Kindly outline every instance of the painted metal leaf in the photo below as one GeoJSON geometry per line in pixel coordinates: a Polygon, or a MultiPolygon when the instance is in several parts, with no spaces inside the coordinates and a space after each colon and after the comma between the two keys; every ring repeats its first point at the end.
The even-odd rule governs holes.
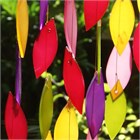
{"type": "Polygon", "coordinates": [[[15,90],[16,100],[19,104],[20,106],[21,100],[21,91],[22,87],[21,89],[22,85],[21,83],[22,81],[22,72],[21,65],[22,61],[19,53],[19,49],[17,45],[16,50],[16,71],[15,86],[15,90]]]}
{"type": "Polygon", "coordinates": [[[69,48],[74,55],[75,57],[76,55],[76,50],[77,34],[77,18],[75,5],[75,1],[73,0],[65,0],[64,9],[64,29],[66,38],[67,44],[69,48]]]}
{"type": "Polygon", "coordinates": [[[105,101],[104,84],[102,75],[101,73],[100,83],[98,83],[98,75],[96,71],[95,74],[88,88],[86,96],[86,114],[88,127],[92,138],[93,140],[98,133],[100,128],[101,128],[102,122],[104,118],[105,101]]]}
{"type": "Polygon", "coordinates": [[[107,97],[105,108],[105,122],[109,135],[110,139],[113,140],[116,136],[120,130],[125,120],[126,112],[126,107],[127,109],[125,94],[124,93],[120,95],[122,96],[119,96],[117,100],[113,101],[110,94],[107,97]]]}
{"type": "Polygon", "coordinates": [[[48,134],[45,140],[53,140],[52,137],[50,129],[48,133],[48,134]]]}
{"type": "Polygon", "coordinates": [[[42,139],[45,139],[46,138],[51,125],[53,113],[53,100],[52,89],[51,76],[48,76],[46,79],[44,87],[42,93],[40,102],[39,113],[39,123],[41,135],[42,139]]]}
{"type": "Polygon", "coordinates": [[[106,11],[109,4],[109,0],[100,1],[98,0],[84,0],[84,13],[85,23],[86,31],[87,31],[95,25],[98,21],[99,20],[102,18],[105,13],[105,11],[106,11]]]}
{"type": "Polygon", "coordinates": [[[54,132],[54,140],[78,140],[78,125],[75,112],[74,108],[71,102],[69,100],[68,102],[61,112],[56,122],[54,132]]]}
{"type": "Polygon", "coordinates": [[[86,138],[86,140],[89,140],[98,140],[98,136],[97,136],[93,139],[92,138],[90,133],[89,130],[86,138]]]}
{"type": "Polygon", "coordinates": [[[116,1],[112,9],[110,17],[109,24],[111,35],[113,41],[115,46],[116,47],[119,54],[120,55],[122,54],[131,36],[133,30],[135,18],[134,14],[134,10],[132,5],[131,0],[116,0],[116,1]]]}
{"type": "Polygon", "coordinates": [[[74,58],[73,59],[72,54],[68,49],[67,47],[65,50],[64,60],[63,69],[63,75],[65,88],[68,95],[69,96],[72,103],[76,108],[79,112],[80,113],[82,114],[82,108],[84,99],[85,87],[84,79],[81,71],[79,66],[78,65],[78,64],[74,58]]]}
{"type": "Polygon", "coordinates": [[[40,0],[40,30],[41,30],[45,23],[46,19],[47,12],[48,4],[48,0],[40,0]]]}
{"type": "Polygon", "coordinates": [[[40,78],[39,77],[44,71],[46,71],[53,61],[57,52],[58,46],[57,29],[56,31],[55,23],[54,19],[52,19],[44,26],[43,26],[42,30],[41,30],[39,35],[37,39],[35,41],[33,51],[33,59],[34,69],[36,77],[36,78],[40,78]]]}
{"type": "Polygon", "coordinates": [[[140,0],[137,0],[137,2],[139,13],[140,11],[140,0]]]}
{"type": "Polygon", "coordinates": [[[6,103],[5,114],[5,126],[8,138],[9,139],[27,139],[27,123],[24,113],[22,109],[18,103],[15,99],[11,92],[9,92],[8,98],[6,103]]]}
{"type": "Polygon", "coordinates": [[[135,32],[134,33],[133,48],[132,46],[133,52],[134,60],[138,70],[139,70],[140,73],[140,60],[139,62],[140,54],[140,22],[139,22],[137,27],[136,28],[135,32]]]}
{"type": "Polygon", "coordinates": [[[132,69],[132,60],[131,49],[129,43],[128,43],[122,55],[120,57],[119,55],[115,47],[114,47],[108,60],[107,66],[106,69],[106,76],[107,82],[112,92],[111,93],[115,100],[119,95],[120,95],[127,85],[129,81],[131,75],[132,69]],[[118,93],[116,92],[117,90],[118,92],[118,93]]]}
{"type": "Polygon", "coordinates": [[[26,47],[28,34],[29,19],[28,16],[28,9],[27,0],[18,0],[17,3],[16,19],[16,23],[17,37],[18,44],[20,52],[21,59],[22,58],[23,58],[25,54],[26,47]]]}

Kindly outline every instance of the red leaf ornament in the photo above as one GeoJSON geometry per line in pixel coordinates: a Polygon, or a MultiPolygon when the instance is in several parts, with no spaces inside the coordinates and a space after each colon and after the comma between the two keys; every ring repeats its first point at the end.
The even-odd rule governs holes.
{"type": "Polygon", "coordinates": [[[101,19],[105,13],[106,10],[109,4],[109,0],[84,0],[84,13],[85,21],[86,31],[87,31],[97,23],[99,19],[101,19]]]}
{"type": "Polygon", "coordinates": [[[65,86],[66,91],[68,95],[69,96],[71,101],[76,108],[79,112],[80,113],[82,114],[82,109],[84,97],[85,89],[85,85],[83,76],[79,66],[78,65],[78,64],[74,58],[73,59],[72,54],[68,49],[67,47],[65,50],[64,60],[63,71],[63,75],[65,86]]]}
{"type": "Polygon", "coordinates": [[[140,21],[138,25],[139,26],[137,26],[135,31],[134,34],[133,49],[132,47],[133,50],[133,54],[135,63],[139,72],[140,72],[140,60],[139,62],[140,56],[140,52],[139,54],[140,50],[140,39],[139,41],[140,35],[140,21]]]}
{"type": "Polygon", "coordinates": [[[9,92],[9,93],[6,105],[5,114],[5,124],[6,130],[8,137],[8,139],[27,139],[27,123],[24,113],[22,109],[18,103],[15,99],[11,92],[9,92]]]}
{"type": "Polygon", "coordinates": [[[38,37],[35,41],[33,51],[33,61],[34,69],[36,77],[36,78],[40,78],[39,77],[44,71],[48,69],[49,65],[50,66],[54,59],[58,48],[58,44],[57,31],[55,26],[55,22],[54,19],[52,19],[45,25],[44,25],[38,37]]]}

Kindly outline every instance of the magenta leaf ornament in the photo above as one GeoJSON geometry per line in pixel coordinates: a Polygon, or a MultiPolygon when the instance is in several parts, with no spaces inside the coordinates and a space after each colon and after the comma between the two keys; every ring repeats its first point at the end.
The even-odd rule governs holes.
{"type": "Polygon", "coordinates": [[[75,58],[76,55],[76,50],[77,34],[77,18],[75,5],[75,1],[73,0],[65,0],[64,7],[64,29],[66,38],[67,44],[70,50],[74,55],[75,58]]]}
{"type": "Polygon", "coordinates": [[[19,104],[15,99],[11,92],[9,92],[8,98],[6,103],[5,114],[5,126],[8,137],[8,139],[27,139],[27,122],[23,111],[19,104]]]}
{"type": "Polygon", "coordinates": [[[45,23],[46,19],[47,12],[48,4],[48,0],[40,0],[40,30],[41,30],[45,23]]]}
{"type": "Polygon", "coordinates": [[[43,26],[42,30],[41,30],[39,35],[35,41],[33,51],[33,61],[34,69],[36,77],[36,78],[40,78],[39,77],[44,71],[46,71],[53,61],[57,52],[58,46],[57,29],[56,31],[55,23],[54,19],[52,19],[44,26],[43,26]]]}
{"type": "Polygon", "coordinates": [[[116,49],[116,47],[114,47],[111,53],[107,64],[106,71],[106,76],[107,82],[111,90],[112,89],[113,89],[119,79],[119,86],[121,83],[121,88],[124,89],[127,85],[129,81],[131,75],[132,69],[132,60],[131,49],[129,43],[128,43],[124,51],[121,56],[118,53],[116,49]]]}
{"type": "Polygon", "coordinates": [[[140,73],[140,60],[139,62],[140,56],[140,38],[139,40],[140,36],[140,23],[139,21],[138,25],[135,30],[134,34],[133,47],[132,46],[133,52],[134,60],[138,70],[140,73]]]}
{"type": "Polygon", "coordinates": [[[76,108],[79,112],[80,113],[82,114],[82,108],[84,99],[85,87],[84,79],[81,71],[79,66],[78,65],[78,64],[74,58],[73,59],[72,54],[68,49],[67,47],[65,50],[64,60],[63,69],[63,75],[65,87],[67,93],[72,103],[76,108]]]}
{"type": "Polygon", "coordinates": [[[96,71],[94,75],[94,76],[88,88],[86,95],[86,114],[88,127],[92,138],[93,140],[98,133],[100,128],[101,128],[103,119],[104,119],[105,102],[104,84],[103,77],[102,78],[102,74],[101,72],[100,79],[100,83],[98,83],[98,75],[96,71]]]}
{"type": "Polygon", "coordinates": [[[91,28],[102,18],[106,11],[109,4],[109,0],[84,0],[84,11],[85,23],[86,31],[87,31],[91,28]]]}

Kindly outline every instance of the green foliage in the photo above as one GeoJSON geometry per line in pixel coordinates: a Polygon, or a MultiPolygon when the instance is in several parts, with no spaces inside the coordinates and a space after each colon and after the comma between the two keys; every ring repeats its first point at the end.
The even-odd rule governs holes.
{"type": "MultiPolygon", "coordinates": [[[[48,70],[48,72],[44,72],[39,79],[35,79],[33,68],[32,59],[32,54],[33,44],[39,32],[39,1],[28,1],[29,23],[29,31],[27,47],[25,57],[22,61],[22,73],[23,77],[22,90],[22,107],[28,121],[28,138],[33,139],[40,139],[40,133],[38,121],[38,114],[41,92],[44,84],[44,80],[48,74],[52,74],[52,83],[54,107],[54,112],[53,121],[51,127],[52,134],[57,117],[66,103],[68,98],[65,91],[63,77],[62,78],[64,49],[67,44],[66,44],[64,32],[64,21],[63,17],[64,7],[64,2],[60,0],[53,1],[49,1],[49,18],[54,17],[55,18],[58,35],[59,46],[56,58],[51,66],[48,70]]],[[[2,52],[1,57],[1,68],[2,76],[1,80],[2,100],[2,121],[4,118],[4,112],[8,91],[11,90],[14,94],[15,62],[16,34],[16,23],[15,19],[16,11],[16,4],[17,0],[0,0],[1,7],[1,23],[2,27],[1,32],[2,36],[1,41],[1,48],[2,52]]],[[[85,32],[84,22],[83,7],[83,1],[76,1],[78,27],[77,50],[76,59],[82,70],[85,80],[86,86],[86,90],[93,76],[95,67],[95,63],[96,31],[94,26],[89,32],[85,32]]],[[[122,140],[138,139],[138,127],[140,127],[139,110],[139,105],[138,94],[139,90],[138,79],[138,73],[134,64],[133,63],[133,68],[132,77],[125,91],[128,103],[127,114],[125,122],[118,135],[117,134],[117,139],[122,140]]],[[[110,5],[105,15],[102,20],[102,63],[103,73],[105,76],[105,71],[107,60],[111,51],[113,45],[110,39],[109,24],[108,26],[110,12],[113,5],[115,1],[110,1],[110,5]]],[[[85,110],[82,116],[76,111],[78,123],[79,123],[79,139],[85,139],[88,131],[85,114],[85,110]]],[[[109,139],[107,131],[104,120],[101,130],[99,134],[99,140],[109,139]]],[[[107,84],[104,84],[106,94],[108,94],[110,90],[107,84]]],[[[2,129],[2,138],[7,138],[3,126],[2,129]]]]}

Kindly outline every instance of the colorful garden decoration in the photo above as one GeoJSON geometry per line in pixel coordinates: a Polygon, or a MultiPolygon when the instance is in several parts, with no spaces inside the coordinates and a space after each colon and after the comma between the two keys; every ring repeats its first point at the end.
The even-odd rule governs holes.
{"type": "Polygon", "coordinates": [[[121,55],[123,52],[131,36],[133,30],[135,17],[134,14],[134,10],[132,5],[131,0],[116,0],[111,12],[109,23],[110,30],[112,39],[119,55],[121,55]]]}
{"type": "MultiPolygon", "coordinates": [[[[105,124],[108,131],[108,134],[111,140],[115,139],[123,124],[125,119],[127,106],[126,99],[124,91],[130,79],[132,71],[132,60],[131,47],[129,41],[133,31],[135,18],[133,6],[131,0],[116,0],[112,9],[109,21],[109,25],[111,36],[114,46],[108,60],[106,67],[106,75],[107,85],[110,89],[108,94],[105,99],[104,79],[103,70],[101,66],[101,19],[104,15],[109,5],[109,0],[100,1],[98,0],[94,0],[90,1],[84,0],[84,15],[86,31],[89,31],[97,23],[96,45],[96,50],[95,54],[96,58],[94,76],[90,83],[85,96],[85,84],[82,72],[76,60],[77,34],[78,26],[75,1],[73,0],[64,0],[64,30],[67,46],[65,47],[63,65],[63,74],[65,90],[68,96],[67,102],[58,117],[57,121],[55,123],[54,134],[52,138],[50,128],[53,115],[53,99],[52,80],[52,76],[47,73],[45,79],[45,83],[42,91],[39,108],[39,123],[41,138],[48,140],[59,140],[63,139],[66,140],[78,140],[79,135],[76,110],[82,115],[83,107],[85,107],[88,133],[86,139],[89,140],[93,139],[97,140],[102,126],[103,121],[105,118],[105,124]],[[85,106],[84,106],[84,97],[86,102],[85,106]]],[[[17,0],[16,23],[17,36],[16,61],[15,92],[15,96],[10,92],[9,92],[5,110],[5,126],[8,138],[9,139],[27,139],[28,132],[27,121],[21,106],[22,84],[22,62],[21,58],[24,58],[25,54],[28,35],[28,9],[27,0],[17,0]]],[[[40,0],[39,29],[39,34],[34,43],[33,50],[33,65],[36,78],[39,78],[43,72],[46,72],[54,60],[58,49],[58,40],[57,31],[54,17],[48,20],[49,6],[48,8],[49,0],[40,0]]],[[[139,51],[140,43],[139,43],[140,21],[135,30],[132,50],[135,63],[138,70],[140,73],[139,51]]],[[[137,0],[139,11],[140,9],[140,0],[137,0]]]]}
{"type": "Polygon", "coordinates": [[[114,101],[113,101],[111,96],[110,93],[107,97],[105,108],[105,121],[108,132],[111,140],[113,140],[116,136],[117,134],[120,130],[122,126],[122,125],[124,122],[126,114],[126,108],[127,108],[125,95],[124,92],[118,97],[118,99],[114,101]]]}
{"type": "Polygon", "coordinates": [[[67,44],[68,45],[65,50],[64,60],[63,69],[63,75],[65,87],[67,93],[72,103],[81,114],[82,114],[83,102],[84,101],[85,85],[83,76],[79,66],[75,59],[76,55],[76,50],[77,32],[77,25],[76,12],[74,0],[70,1],[69,0],[65,0],[64,15],[64,25],[65,33],[67,44]]]}
{"type": "Polygon", "coordinates": [[[51,19],[51,20],[47,22],[47,24],[43,26],[42,30],[41,30],[39,35],[35,41],[33,51],[33,59],[34,69],[36,77],[37,78],[39,78],[41,74],[45,71],[46,71],[53,61],[57,51],[58,45],[57,31],[56,28],[54,19],[51,19]]]}
{"type": "Polygon", "coordinates": [[[40,19],[40,31],[42,29],[46,21],[46,17],[48,16],[46,16],[48,8],[48,0],[40,0],[40,17],[39,15],[40,19]]]}
{"type": "Polygon", "coordinates": [[[54,130],[54,140],[58,140],[62,139],[69,140],[78,140],[78,125],[75,112],[74,108],[71,102],[72,101],[68,101],[68,102],[61,112],[56,122],[54,130]]]}
{"type": "Polygon", "coordinates": [[[124,51],[120,57],[115,47],[113,49],[110,55],[107,65],[106,72],[106,76],[107,82],[111,90],[111,96],[113,100],[114,100],[122,94],[130,79],[131,74],[132,70],[132,60],[131,49],[129,43],[128,43],[124,51]]]}
{"type": "Polygon", "coordinates": [[[109,4],[109,0],[100,1],[98,0],[91,0],[87,1],[89,0],[84,0],[84,11],[85,23],[86,31],[87,31],[92,27],[102,18],[106,11],[109,4]]]}
{"type": "Polygon", "coordinates": [[[25,54],[27,41],[28,33],[28,25],[29,27],[28,23],[29,25],[28,13],[28,9],[27,0],[18,0],[17,3],[16,19],[16,23],[17,37],[18,44],[21,58],[23,58],[25,54]]]}
{"type": "Polygon", "coordinates": [[[98,134],[100,127],[101,129],[102,122],[104,118],[105,101],[104,84],[103,78],[101,73],[100,82],[99,84],[98,81],[98,75],[96,71],[94,75],[94,76],[88,88],[86,96],[86,112],[87,122],[92,139],[96,137],[95,136],[98,134]]]}
{"type": "Polygon", "coordinates": [[[47,139],[46,138],[51,125],[53,113],[53,99],[52,90],[51,77],[49,74],[46,78],[46,80],[42,93],[40,102],[39,113],[39,122],[41,135],[43,139],[47,139]]]}
{"type": "Polygon", "coordinates": [[[134,34],[133,47],[132,46],[133,52],[134,60],[138,70],[140,73],[140,59],[139,61],[140,55],[140,50],[139,52],[140,48],[140,38],[139,40],[140,36],[140,22],[139,22],[135,30],[134,34]]]}

